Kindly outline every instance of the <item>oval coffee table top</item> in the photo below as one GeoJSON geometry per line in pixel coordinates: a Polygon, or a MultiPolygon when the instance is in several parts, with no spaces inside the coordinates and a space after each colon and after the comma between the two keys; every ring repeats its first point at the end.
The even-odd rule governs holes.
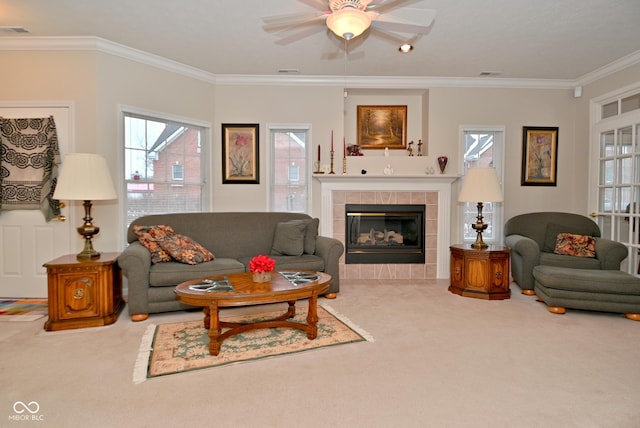
{"type": "Polygon", "coordinates": [[[331,281],[331,276],[323,272],[305,271],[274,271],[271,280],[267,282],[259,283],[253,281],[251,272],[239,273],[199,278],[181,283],[176,288],[175,292],[181,302],[197,306],[208,306],[212,304],[222,307],[274,303],[307,298],[315,294],[316,296],[328,289],[331,281]],[[233,291],[222,291],[228,283],[233,287],[233,291]]]}

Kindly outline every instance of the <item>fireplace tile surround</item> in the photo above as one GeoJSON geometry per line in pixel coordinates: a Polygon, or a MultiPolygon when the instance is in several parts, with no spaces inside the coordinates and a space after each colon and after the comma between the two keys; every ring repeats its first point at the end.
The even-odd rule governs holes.
{"type": "Polygon", "coordinates": [[[440,279],[449,277],[450,214],[451,210],[451,186],[457,176],[379,176],[313,175],[320,185],[321,201],[320,231],[324,236],[332,236],[345,244],[345,204],[425,204],[425,264],[345,264],[345,255],[340,258],[340,276],[345,279],[440,279]]]}

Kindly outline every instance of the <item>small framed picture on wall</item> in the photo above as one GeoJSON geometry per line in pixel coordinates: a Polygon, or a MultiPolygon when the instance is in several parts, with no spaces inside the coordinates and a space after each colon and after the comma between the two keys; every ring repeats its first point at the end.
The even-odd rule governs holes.
{"type": "Polygon", "coordinates": [[[526,186],[556,186],[557,182],[557,163],[558,139],[559,127],[539,127],[523,126],[522,170],[521,185],[526,186]]]}
{"type": "Polygon", "coordinates": [[[259,184],[259,124],[222,124],[222,162],[223,184],[259,184]]]}

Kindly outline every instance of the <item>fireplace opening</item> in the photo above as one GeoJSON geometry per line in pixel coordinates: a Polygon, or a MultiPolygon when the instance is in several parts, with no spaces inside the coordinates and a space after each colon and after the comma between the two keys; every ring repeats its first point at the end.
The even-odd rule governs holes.
{"type": "Polygon", "coordinates": [[[425,263],[425,205],[350,204],[346,204],[345,209],[345,222],[346,226],[345,235],[345,264],[376,264],[425,263]]]}

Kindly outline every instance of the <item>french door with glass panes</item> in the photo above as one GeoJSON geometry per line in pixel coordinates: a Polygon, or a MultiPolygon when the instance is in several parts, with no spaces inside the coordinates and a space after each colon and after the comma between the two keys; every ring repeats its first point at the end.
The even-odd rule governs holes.
{"type": "Polygon", "coordinates": [[[593,170],[597,172],[597,184],[591,188],[592,201],[597,201],[597,212],[591,214],[596,217],[604,237],[623,243],[629,250],[629,255],[620,268],[632,274],[640,274],[639,256],[640,244],[640,93],[628,96],[623,96],[595,106],[597,116],[602,118],[593,126],[593,141],[592,160],[593,170]]]}

